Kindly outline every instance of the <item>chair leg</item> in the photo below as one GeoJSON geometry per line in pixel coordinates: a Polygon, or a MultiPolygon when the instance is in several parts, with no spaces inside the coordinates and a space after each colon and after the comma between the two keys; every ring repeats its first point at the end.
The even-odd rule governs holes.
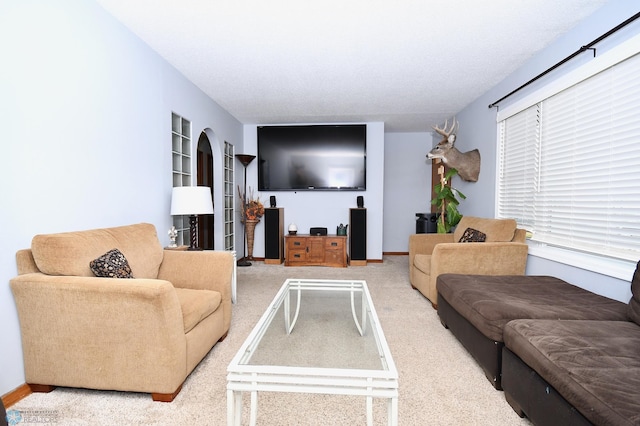
{"type": "Polygon", "coordinates": [[[181,390],[182,386],[182,384],[172,393],[151,393],[153,401],[160,402],[172,402],[181,390]]]}
{"type": "Polygon", "coordinates": [[[28,384],[28,385],[32,392],[44,393],[48,393],[52,391],[57,387],[52,385],[32,384],[28,384]]]}
{"type": "MultiPolygon", "coordinates": [[[[152,393],[152,400],[159,402],[172,402],[181,390],[182,384],[172,393],[152,393]]],[[[56,386],[49,385],[33,384],[28,384],[32,392],[44,393],[48,393],[54,390],[56,386]]]]}
{"type": "Polygon", "coordinates": [[[228,333],[227,331],[224,335],[222,335],[218,341],[219,342],[221,342],[227,337],[228,333]]]}

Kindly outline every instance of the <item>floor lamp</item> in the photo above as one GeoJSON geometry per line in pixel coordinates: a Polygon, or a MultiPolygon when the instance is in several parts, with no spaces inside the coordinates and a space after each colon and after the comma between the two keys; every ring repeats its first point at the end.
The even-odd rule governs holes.
{"type": "MultiPolygon", "coordinates": [[[[244,183],[243,204],[243,217],[245,213],[247,208],[247,167],[256,157],[255,155],[241,154],[236,154],[236,158],[241,162],[244,167],[244,183]]],[[[237,261],[237,266],[251,266],[252,264],[246,258],[247,243],[246,238],[246,221],[243,225],[243,258],[237,261]]]]}

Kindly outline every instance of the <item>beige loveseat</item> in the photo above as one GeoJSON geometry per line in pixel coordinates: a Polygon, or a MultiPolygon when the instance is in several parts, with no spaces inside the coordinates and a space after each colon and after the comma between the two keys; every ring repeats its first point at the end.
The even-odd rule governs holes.
{"type": "Polygon", "coordinates": [[[486,275],[524,275],[529,247],[525,244],[526,230],[518,229],[514,219],[493,219],[464,216],[452,234],[411,234],[409,240],[409,260],[410,282],[413,288],[417,289],[432,302],[433,307],[437,309],[437,297],[436,280],[438,275],[446,273],[486,275]],[[485,242],[459,242],[467,229],[477,230],[485,235],[485,242]]]}
{"type": "Polygon", "coordinates": [[[155,401],[172,401],[180,390],[185,379],[216,343],[226,337],[231,322],[231,284],[234,260],[232,252],[162,250],[154,225],[142,223],[128,226],[35,236],[30,249],[20,250],[17,254],[17,267],[19,275],[10,281],[20,321],[26,381],[34,391],[49,391],[58,386],[151,393],[155,401]],[[114,248],[124,254],[134,278],[97,278],[90,268],[90,262],[114,248]]]}

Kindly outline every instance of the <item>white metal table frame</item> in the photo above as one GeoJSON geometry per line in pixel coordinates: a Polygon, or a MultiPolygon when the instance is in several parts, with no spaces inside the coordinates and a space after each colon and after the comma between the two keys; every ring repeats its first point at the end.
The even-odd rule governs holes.
{"type": "Polygon", "coordinates": [[[367,425],[373,425],[373,398],[387,398],[388,425],[395,426],[398,420],[398,373],[382,330],[365,281],[359,280],[339,280],[287,279],[263,315],[228,366],[227,385],[227,425],[240,425],[242,414],[242,392],[251,392],[250,424],[255,425],[257,420],[258,392],[263,391],[278,392],[317,393],[362,396],[366,397],[367,425]],[[301,291],[328,291],[346,291],[351,293],[351,309],[356,327],[362,336],[367,332],[367,322],[370,322],[382,366],[380,370],[361,369],[297,367],[247,364],[284,302],[285,330],[289,334],[295,325],[300,309],[301,291]],[[354,297],[357,292],[362,296],[362,310],[360,319],[356,313],[354,297]],[[297,292],[296,312],[291,320],[290,297],[292,290],[297,292]]]}

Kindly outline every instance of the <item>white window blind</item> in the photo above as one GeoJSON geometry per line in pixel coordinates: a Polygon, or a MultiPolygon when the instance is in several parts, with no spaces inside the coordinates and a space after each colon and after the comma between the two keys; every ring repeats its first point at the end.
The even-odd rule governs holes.
{"type": "Polygon", "coordinates": [[[514,218],[520,226],[526,229],[532,229],[535,223],[535,198],[538,181],[538,167],[533,167],[539,163],[540,140],[539,135],[539,107],[537,104],[500,123],[500,149],[501,155],[499,163],[498,193],[503,196],[499,198],[498,213],[499,217],[514,218]]]}
{"type": "Polygon", "coordinates": [[[539,102],[528,108],[500,121],[500,151],[498,197],[498,216],[503,217],[515,217],[519,225],[533,232],[532,239],[545,244],[632,261],[640,260],[640,85],[638,79],[640,72],[640,55],[636,54],[539,102]]]}

